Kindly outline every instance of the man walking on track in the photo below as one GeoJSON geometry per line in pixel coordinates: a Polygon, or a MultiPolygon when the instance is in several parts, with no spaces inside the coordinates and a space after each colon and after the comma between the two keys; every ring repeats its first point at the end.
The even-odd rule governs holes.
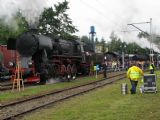
{"type": "Polygon", "coordinates": [[[128,69],[127,74],[127,78],[129,78],[131,83],[131,87],[132,86],[130,90],[131,92],[131,94],[136,94],[136,89],[138,82],[138,80],[140,80],[144,74],[142,70],[143,69],[141,69],[137,66],[136,65],[136,64],[132,66],[128,69]]]}

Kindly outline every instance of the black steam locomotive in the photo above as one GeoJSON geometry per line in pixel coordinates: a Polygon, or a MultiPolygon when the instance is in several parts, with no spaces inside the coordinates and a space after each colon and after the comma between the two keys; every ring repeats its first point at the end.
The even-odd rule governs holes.
{"type": "Polygon", "coordinates": [[[50,34],[46,35],[37,34],[32,32],[25,32],[16,39],[11,38],[8,40],[7,47],[10,50],[17,50],[20,55],[22,66],[26,71],[34,76],[39,74],[41,77],[41,81],[42,81],[47,78],[43,77],[46,76],[51,78],[58,77],[66,78],[69,82],[71,79],[75,79],[77,74],[88,74],[89,70],[89,62],[86,62],[86,51],[84,51],[84,43],[81,42],[77,40],[63,40],[56,37],[50,34]]]}

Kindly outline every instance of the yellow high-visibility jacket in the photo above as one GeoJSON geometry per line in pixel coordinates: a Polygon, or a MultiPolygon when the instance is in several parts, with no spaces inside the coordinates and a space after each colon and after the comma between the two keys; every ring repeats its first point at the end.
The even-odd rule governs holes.
{"type": "Polygon", "coordinates": [[[138,81],[140,78],[141,80],[141,78],[144,74],[142,70],[138,67],[137,66],[133,66],[129,68],[127,72],[127,78],[130,78],[131,80],[138,81]]]}
{"type": "Polygon", "coordinates": [[[96,66],[94,66],[94,71],[96,71],[96,66]]]}
{"type": "Polygon", "coordinates": [[[149,69],[150,70],[154,69],[154,65],[150,64],[149,69]]]}

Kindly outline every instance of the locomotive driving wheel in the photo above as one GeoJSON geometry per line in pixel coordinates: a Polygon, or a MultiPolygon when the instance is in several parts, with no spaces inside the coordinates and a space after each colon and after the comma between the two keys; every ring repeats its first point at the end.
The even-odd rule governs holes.
{"type": "Polygon", "coordinates": [[[66,66],[65,65],[61,65],[60,68],[60,77],[62,82],[66,81],[66,66]]]}
{"type": "Polygon", "coordinates": [[[73,64],[71,69],[72,79],[75,80],[76,79],[77,69],[76,65],[74,64],[73,64]]]}
{"type": "Polygon", "coordinates": [[[70,81],[72,76],[71,72],[72,74],[72,69],[70,64],[68,64],[67,67],[67,79],[69,83],[70,81]]]}
{"type": "Polygon", "coordinates": [[[54,72],[55,78],[59,76],[60,69],[60,65],[56,64],[54,66],[54,72]]]}

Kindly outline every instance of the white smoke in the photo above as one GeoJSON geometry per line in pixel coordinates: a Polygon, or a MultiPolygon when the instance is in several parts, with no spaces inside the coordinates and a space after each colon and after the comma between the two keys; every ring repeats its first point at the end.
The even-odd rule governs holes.
{"type": "MultiPolygon", "coordinates": [[[[138,0],[132,0],[134,1],[126,0],[120,0],[121,8],[122,9],[120,9],[116,11],[119,16],[115,17],[116,19],[114,20],[118,21],[117,23],[117,27],[114,27],[113,25],[114,31],[119,31],[118,34],[119,35],[121,36],[122,40],[128,43],[136,42],[134,43],[136,43],[143,48],[148,47],[146,48],[153,49],[158,52],[159,52],[159,50],[155,44],[150,42],[148,39],[142,38],[138,38],[138,33],[142,31],[140,31],[134,27],[132,26],[126,25],[131,23],[146,22],[150,22],[150,17],[148,16],[147,20],[144,16],[140,15],[145,11],[142,11],[138,0]],[[125,31],[131,31],[129,32],[123,32],[125,31]],[[138,17],[136,16],[141,16],[141,17],[136,18],[138,17]],[[116,18],[118,17],[119,19],[116,18]],[[118,29],[115,29],[116,28],[118,29]],[[136,30],[138,31],[135,31],[136,30]]],[[[150,24],[146,23],[148,24],[135,24],[135,26],[146,32],[150,33],[150,24]]],[[[152,27],[152,31],[154,34],[154,30],[152,27]]],[[[114,0],[116,1],[118,0],[114,0]]]]}
{"type": "Polygon", "coordinates": [[[26,19],[29,24],[30,25],[31,25],[35,24],[38,20],[41,13],[43,12],[44,8],[48,7],[53,6],[54,3],[56,3],[56,0],[54,2],[51,0],[0,0],[0,18],[3,19],[6,24],[11,25],[17,27],[16,24],[16,20],[15,22],[13,18],[17,12],[20,11],[22,14],[26,19]]]}
{"type": "MultiPolygon", "coordinates": [[[[139,22],[146,22],[150,20],[150,18],[153,18],[153,29],[155,25],[157,29],[157,33],[160,28],[159,21],[159,16],[160,10],[158,6],[160,2],[158,1],[160,0],[155,0],[154,2],[151,0],[99,0],[70,0],[70,14],[73,19],[74,24],[79,27],[79,33],[77,34],[81,35],[79,36],[87,34],[88,36],[90,26],[93,25],[95,26],[96,33],[99,40],[103,37],[106,41],[107,42],[111,40],[109,38],[112,31],[116,31],[115,32],[118,36],[124,36],[122,31],[131,30],[133,29],[136,30],[136,27],[135,29],[131,26],[127,26],[127,24],[139,22]],[[82,12],[82,11],[82,10],[86,12],[82,12]]],[[[140,40],[137,36],[139,31],[137,31],[136,34],[128,34],[127,32],[129,38],[125,38],[126,42],[135,42],[142,46],[150,48],[150,44],[147,40],[140,40]]],[[[146,24],[139,27],[143,30],[148,32],[150,30],[149,25],[150,24],[146,24]]]]}

